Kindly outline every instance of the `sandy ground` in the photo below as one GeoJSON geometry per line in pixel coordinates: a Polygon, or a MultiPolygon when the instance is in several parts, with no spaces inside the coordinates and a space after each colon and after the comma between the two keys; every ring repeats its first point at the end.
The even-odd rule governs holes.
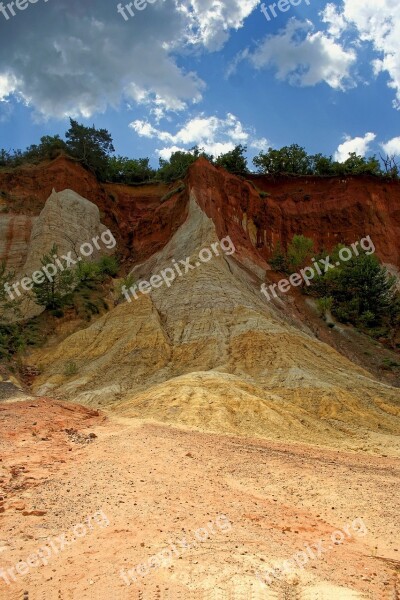
{"type": "Polygon", "coordinates": [[[96,411],[46,399],[0,404],[0,569],[0,600],[171,599],[274,599],[319,600],[367,598],[393,600],[400,598],[400,541],[398,517],[399,462],[393,458],[338,451],[297,444],[289,444],[190,431],[154,423],[106,418],[96,411]],[[290,562],[267,586],[258,580],[255,574],[293,558],[297,554],[298,562],[290,562]],[[153,557],[163,550],[164,563],[153,557]],[[298,563],[305,560],[303,570],[298,563]]]}

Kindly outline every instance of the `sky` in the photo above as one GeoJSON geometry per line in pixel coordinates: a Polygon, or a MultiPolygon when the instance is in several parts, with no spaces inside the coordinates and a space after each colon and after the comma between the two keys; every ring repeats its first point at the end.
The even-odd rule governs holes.
{"type": "Polygon", "coordinates": [[[154,165],[177,149],[188,149],[197,145],[216,156],[240,144],[247,145],[249,161],[260,151],[297,143],[311,153],[321,152],[343,162],[351,151],[363,156],[386,154],[400,155],[400,0],[347,0],[335,2],[312,0],[282,0],[262,3],[257,0],[141,0],[64,0],[8,0],[0,4],[0,149],[25,148],[45,135],[65,134],[71,117],[85,124],[108,129],[112,135],[117,154],[133,157],[149,157],[154,165]]]}

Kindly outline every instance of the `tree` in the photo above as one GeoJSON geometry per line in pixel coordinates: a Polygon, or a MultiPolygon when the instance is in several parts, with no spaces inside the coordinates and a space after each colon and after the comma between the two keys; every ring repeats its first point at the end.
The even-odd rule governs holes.
{"type": "Polygon", "coordinates": [[[300,268],[304,266],[310,257],[311,250],[313,249],[313,241],[309,238],[302,235],[294,235],[291,242],[289,243],[287,251],[287,264],[288,268],[291,273],[296,272],[300,268]]]}
{"type": "Polygon", "coordinates": [[[388,310],[385,317],[385,321],[387,322],[388,331],[388,335],[391,345],[393,349],[397,349],[396,341],[400,332],[400,295],[397,290],[393,295],[393,297],[388,310]]]}
{"type": "Polygon", "coordinates": [[[113,182],[129,184],[136,183],[140,183],[154,179],[156,173],[155,170],[150,167],[150,159],[148,158],[130,159],[126,157],[119,156],[117,157],[109,157],[108,164],[107,179],[113,182]]]}
{"type": "Polygon", "coordinates": [[[15,272],[7,270],[5,261],[1,261],[0,264],[0,323],[7,320],[6,314],[12,316],[19,314],[19,307],[20,301],[17,300],[12,290],[10,287],[12,282],[15,278],[15,272]]]}
{"type": "Polygon", "coordinates": [[[386,155],[386,157],[380,155],[381,160],[384,166],[385,172],[388,177],[396,179],[400,177],[400,168],[398,162],[397,162],[394,154],[392,155],[386,155]]]}
{"type": "Polygon", "coordinates": [[[281,246],[280,239],[275,246],[269,261],[268,261],[273,270],[285,272],[287,268],[287,260],[281,246]]]}
{"type": "Polygon", "coordinates": [[[334,175],[334,163],[332,157],[333,156],[327,157],[319,153],[310,157],[311,169],[312,173],[316,175],[323,176],[330,176],[334,175]]]}
{"type": "Polygon", "coordinates": [[[371,175],[381,175],[382,173],[378,159],[374,156],[367,158],[358,155],[354,152],[351,152],[348,159],[342,163],[335,163],[335,167],[338,174],[355,175],[362,175],[366,174],[371,175]]]}
{"type": "Polygon", "coordinates": [[[337,314],[341,319],[346,320],[354,324],[363,324],[363,320],[368,313],[368,325],[381,324],[394,299],[395,291],[395,277],[390,275],[385,267],[381,266],[376,256],[363,253],[358,256],[353,256],[351,260],[342,264],[336,272],[332,271],[331,280],[333,284],[332,295],[334,299],[333,312],[337,314]]]}
{"type": "Polygon", "coordinates": [[[200,155],[200,149],[196,146],[188,151],[177,151],[171,154],[169,161],[161,158],[159,160],[159,169],[157,172],[157,179],[167,182],[171,182],[175,180],[183,178],[186,174],[188,169],[200,155]]]}
{"type": "Polygon", "coordinates": [[[0,166],[7,166],[11,163],[12,157],[10,153],[4,149],[1,149],[0,152],[0,166]]]}
{"type": "Polygon", "coordinates": [[[93,126],[87,127],[70,118],[70,129],[66,132],[67,146],[68,150],[71,154],[82,162],[86,167],[95,172],[99,179],[104,180],[107,174],[108,163],[110,154],[114,152],[113,140],[109,132],[105,129],[97,129],[93,126]]]}
{"type": "Polygon", "coordinates": [[[309,157],[305,149],[296,144],[290,146],[286,146],[278,150],[273,149],[270,147],[266,153],[261,152],[252,160],[259,173],[270,174],[278,175],[282,174],[307,175],[312,173],[311,166],[311,157],[309,157]]]}
{"type": "Polygon", "coordinates": [[[220,166],[224,168],[231,173],[244,176],[248,173],[247,160],[245,156],[244,156],[247,150],[247,147],[239,144],[232,150],[226,153],[219,155],[215,162],[215,166],[220,166]]]}
{"type": "MultiPolygon", "coordinates": [[[[64,305],[65,299],[68,293],[72,291],[76,282],[76,278],[74,272],[70,269],[61,270],[57,269],[56,273],[50,279],[45,277],[43,283],[37,283],[33,282],[32,290],[36,304],[51,310],[59,309],[64,305]]],[[[40,261],[43,267],[53,263],[54,259],[53,257],[58,254],[58,248],[54,243],[48,254],[43,256],[40,261]]]]}
{"type": "Polygon", "coordinates": [[[53,159],[61,153],[67,151],[67,145],[58,135],[52,136],[47,135],[41,137],[39,145],[33,144],[27,148],[23,155],[25,161],[39,162],[46,159],[53,159]]]}

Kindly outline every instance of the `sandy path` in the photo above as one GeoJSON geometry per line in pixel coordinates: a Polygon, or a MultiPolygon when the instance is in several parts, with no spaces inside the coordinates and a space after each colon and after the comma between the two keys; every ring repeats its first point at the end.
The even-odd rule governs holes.
{"type": "MultiPolygon", "coordinates": [[[[400,466],[394,459],[324,450],[303,446],[200,433],[153,424],[115,420],[90,425],[83,433],[94,432],[98,437],[88,444],[68,439],[71,452],[65,452],[65,463],[56,465],[50,461],[48,452],[56,452],[57,435],[50,440],[27,439],[24,451],[30,459],[42,457],[41,476],[32,487],[15,485],[6,498],[0,533],[0,567],[8,569],[29,556],[52,539],[55,546],[49,555],[42,551],[48,565],[32,566],[24,576],[16,574],[16,581],[7,585],[0,577],[0,598],[6,600],[37,600],[163,598],[252,599],[265,598],[313,600],[364,598],[395,600],[400,557],[400,540],[398,518],[398,486],[400,466]],[[255,578],[255,572],[272,565],[274,560],[284,561],[307,547],[314,550],[304,569],[296,569],[265,586],[255,578]],[[144,576],[136,574],[137,583],[126,584],[120,574],[140,564],[146,565],[150,557],[168,547],[171,555],[169,563],[153,568],[144,576]],[[347,523],[347,532],[341,545],[332,544],[331,535],[334,530],[344,530],[347,523]],[[17,502],[23,502],[25,508],[47,511],[43,516],[23,515],[17,502]],[[324,553],[317,558],[318,540],[323,542],[324,553]]],[[[21,455],[8,453],[2,468],[21,464],[21,455]]]]}

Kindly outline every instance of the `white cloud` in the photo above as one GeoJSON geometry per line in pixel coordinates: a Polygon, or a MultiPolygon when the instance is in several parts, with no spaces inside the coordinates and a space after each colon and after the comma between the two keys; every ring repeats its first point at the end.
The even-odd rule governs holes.
{"type": "Polygon", "coordinates": [[[328,33],[332,36],[336,38],[340,37],[343,32],[348,26],[343,14],[339,13],[339,12],[334,4],[329,3],[325,6],[324,10],[320,12],[321,17],[322,21],[328,25],[328,33]]]}
{"type": "Polygon", "coordinates": [[[260,0],[191,0],[190,2],[184,3],[177,3],[181,12],[185,15],[188,20],[187,36],[190,43],[203,45],[208,49],[213,51],[221,49],[229,37],[229,31],[232,29],[236,30],[242,27],[244,20],[248,17],[258,4],[260,0]]]}
{"type": "Polygon", "coordinates": [[[222,47],[232,30],[242,27],[245,19],[257,5],[259,0],[182,0],[156,1],[126,22],[117,11],[117,4],[108,0],[57,0],[56,3],[37,3],[28,7],[29,18],[19,15],[2,24],[1,43],[4,50],[0,55],[0,98],[14,93],[43,117],[90,116],[111,107],[118,107],[122,101],[145,105],[158,122],[169,111],[182,111],[201,100],[205,85],[198,76],[178,65],[178,54],[195,50],[214,50],[222,47]]]}
{"type": "Polygon", "coordinates": [[[392,138],[392,139],[385,143],[380,144],[383,150],[386,154],[390,156],[394,155],[396,156],[400,156],[400,136],[398,137],[392,138]]]}
{"type": "Polygon", "coordinates": [[[247,145],[256,149],[267,148],[268,142],[265,138],[257,139],[253,131],[248,128],[244,128],[240,121],[229,112],[224,120],[214,116],[207,117],[202,114],[199,116],[189,120],[174,134],[156,128],[147,121],[139,120],[134,121],[129,125],[139,136],[151,139],[155,138],[170,145],[158,150],[161,157],[168,158],[172,152],[189,148],[196,145],[215,156],[229,151],[239,144],[247,145]]]}
{"type": "Polygon", "coordinates": [[[371,132],[367,132],[364,137],[359,137],[351,138],[350,136],[346,136],[345,141],[339,145],[334,157],[336,161],[343,162],[349,158],[349,154],[353,152],[360,156],[365,156],[369,149],[370,143],[376,139],[376,135],[371,132]]]}
{"type": "Polygon", "coordinates": [[[289,81],[292,85],[311,86],[324,82],[334,89],[344,89],[353,83],[350,71],[356,60],[356,52],[352,49],[347,50],[328,35],[320,31],[314,32],[314,25],[309,21],[301,22],[293,18],[287,24],[285,28],[275,35],[268,35],[257,47],[253,52],[243,52],[243,59],[247,59],[257,69],[272,67],[276,69],[278,79],[289,81]]]}
{"type": "Polygon", "coordinates": [[[339,13],[333,4],[328,4],[324,11],[325,20],[330,23],[331,31],[340,37],[345,23],[348,30],[355,28],[361,41],[370,43],[375,50],[380,56],[372,62],[375,75],[385,72],[391,77],[388,85],[396,91],[396,97],[393,104],[395,108],[400,109],[400,3],[396,0],[344,0],[343,10],[339,13]]]}
{"type": "Polygon", "coordinates": [[[0,101],[5,101],[7,97],[15,91],[17,86],[17,81],[14,76],[7,73],[1,74],[0,72],[0,101]]]}
{"type": "Polygon", "coordinates": [[[170,146],[172,147],[168,147],[161,149],[157,149],[156,152],[160,157],[161,158],[168,161],[172,153],[179,151],[185,151],[185,148],[180,147],[176,146],[170,146]]]}

